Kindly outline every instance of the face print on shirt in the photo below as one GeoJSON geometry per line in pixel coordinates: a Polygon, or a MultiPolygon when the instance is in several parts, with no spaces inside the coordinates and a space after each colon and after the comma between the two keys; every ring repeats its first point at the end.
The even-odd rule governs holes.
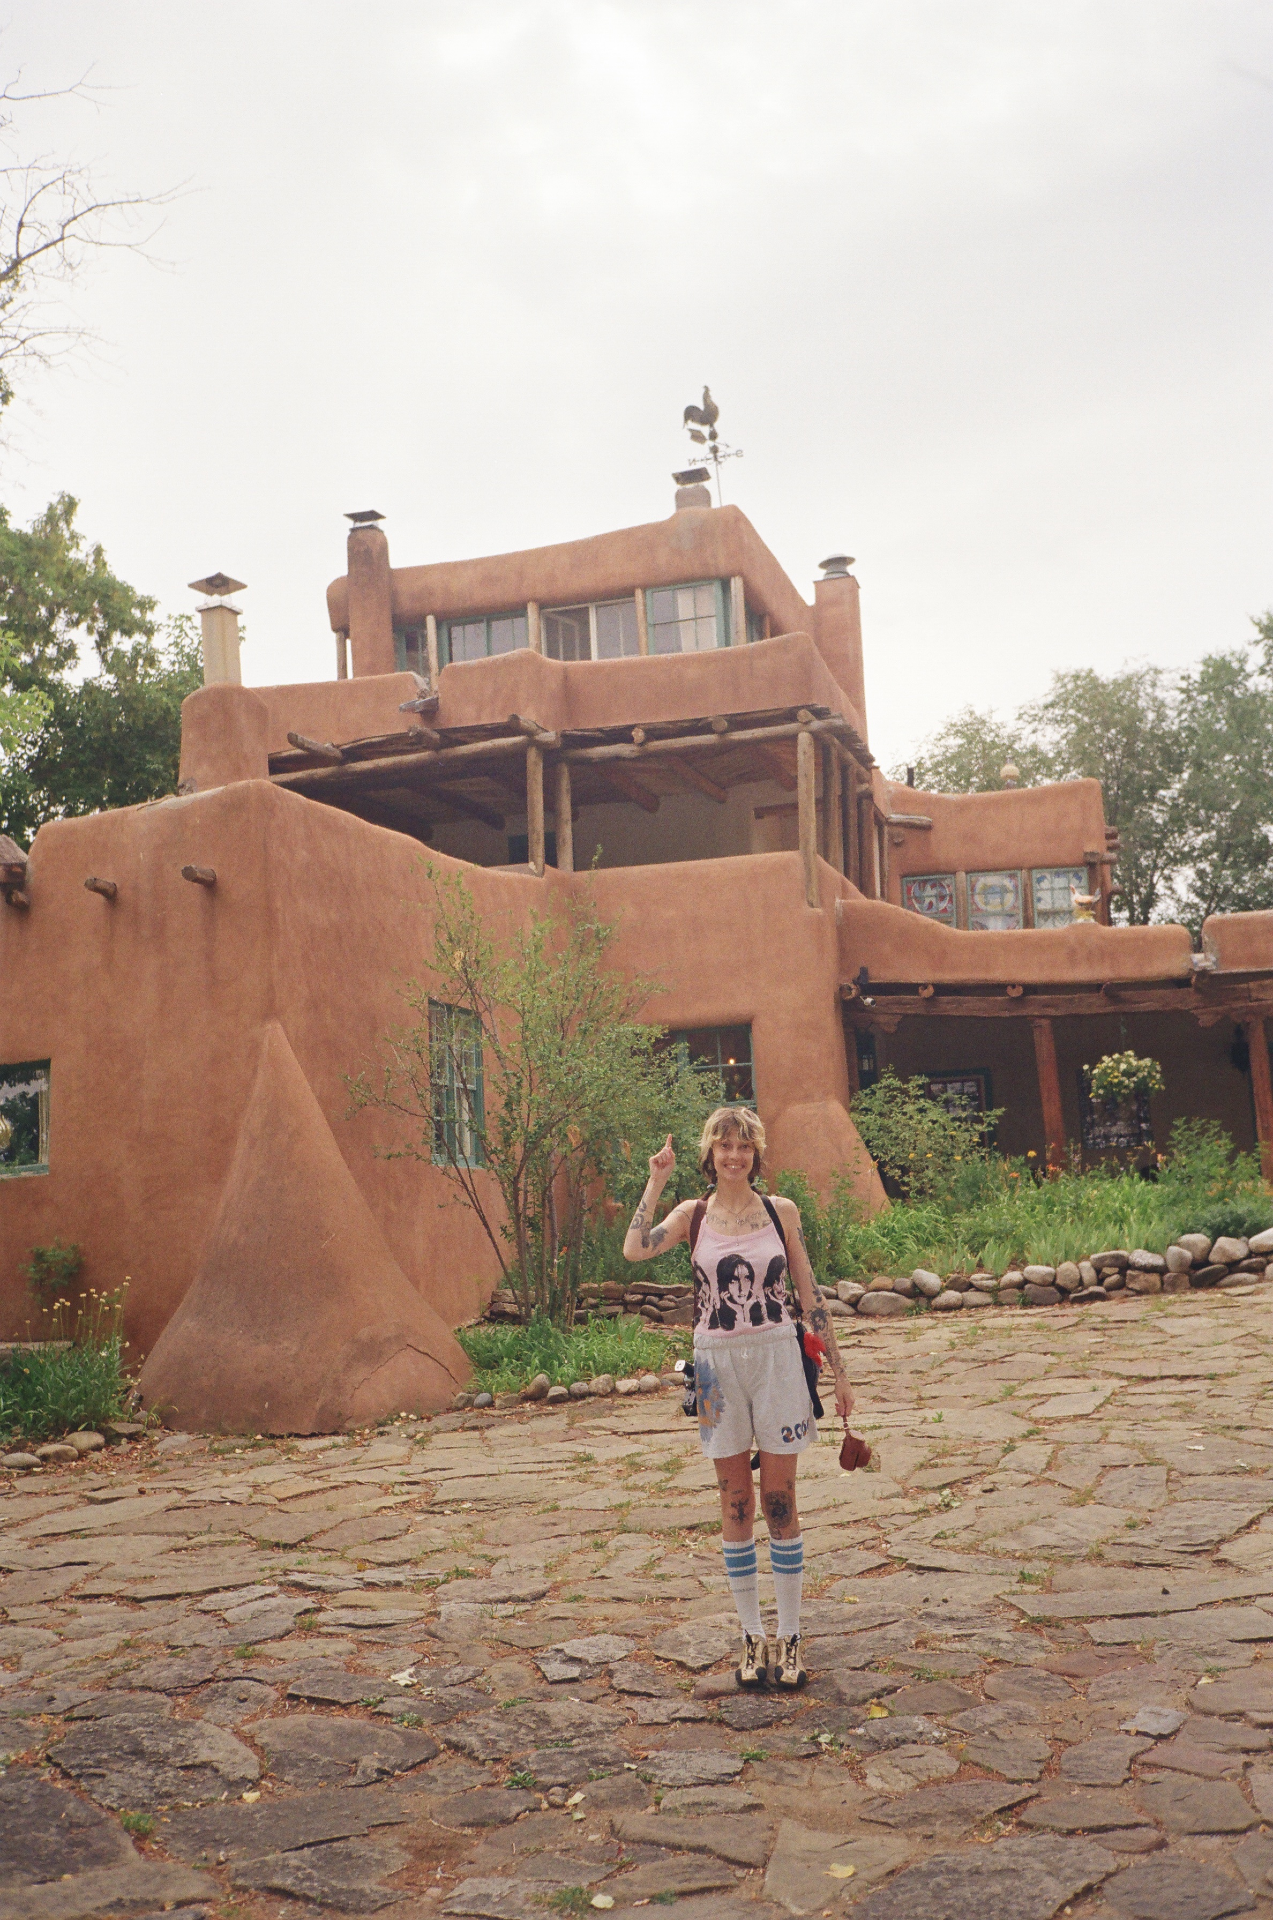
{"type": "Polygon", "coordinates": [[[741,1328],[778,1324],[782,1321],[786,1262],[782,1255],[772,1257],[761,1280],[754,1266],[741,1254],[729,1254],[717,1263],[714,1278],[698,1262],[693,1263],[696,1279],[710,1306],[705,1323],[707,1329],[731,1332],[741,1328]]]}

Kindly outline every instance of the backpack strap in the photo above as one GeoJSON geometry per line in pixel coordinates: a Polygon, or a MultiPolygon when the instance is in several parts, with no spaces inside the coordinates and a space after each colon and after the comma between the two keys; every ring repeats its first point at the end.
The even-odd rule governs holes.
{"type": "Polygon", "coordinates": [[[765,1210],[781,1241],[785,1252],[787,1248],[786,1236],[775,1206],[769,1196],[759,1195],[765,1210]]]}
{"type": "Polygon", "coordinates": [[[696,1202],[691,1218],[689,1229],[689,1249],[692,1257],[696,1247],[697,1240],[701,1231],[708,1204],[708,1197],[704,1196],[696,1202]]]}

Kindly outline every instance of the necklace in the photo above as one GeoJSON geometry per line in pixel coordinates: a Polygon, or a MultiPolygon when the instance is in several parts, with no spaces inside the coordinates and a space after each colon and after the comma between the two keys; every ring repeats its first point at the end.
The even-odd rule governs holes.
{"type": "Polygon", "coordinates": [[[725,1227],[743,1228],[749,1225],[757,1225],[757,1211],[753,1196],[741,1212],[724,1206],[718,1197],[710,1211],[711,1216],[718,1225],[725,1227]]]}

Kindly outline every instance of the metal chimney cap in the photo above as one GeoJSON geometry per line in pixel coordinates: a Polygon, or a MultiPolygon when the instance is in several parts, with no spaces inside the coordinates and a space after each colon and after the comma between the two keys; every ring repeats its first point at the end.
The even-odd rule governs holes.
{"type": "Polygon", "coordinates": [[[855,564],[854,557],[838,554],[825,559],[818,564],[825,577],[833,578],[846,576],[850,567],[855,564]]]}
{"type": "Polygon", "coordinates": [[[384,519],[385,515],[376,509],[347,512],[344,516],[357,527],[362,526],[372,525],[384,519]]]}
{"type": "Polygon", "coordinates": [[[194,591],[208,596],[219,597],[229,594],[246,590],[246,583],[232,578],[222,572],[216,572],[202,579],[187,584],[194,591]]]}
{"type": "Polygon", "coordinates": [[[684,487],[707,481],[709,477],[709,470],[704,467],[696,467],[678,472],[674,472],[672,476],[679,486],[684,487]]]}

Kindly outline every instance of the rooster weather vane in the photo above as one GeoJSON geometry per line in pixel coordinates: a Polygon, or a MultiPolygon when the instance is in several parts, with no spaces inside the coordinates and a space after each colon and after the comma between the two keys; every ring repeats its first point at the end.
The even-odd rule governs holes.
{"type": "MultiPolygon", "coordinates": [[[[715,471],[718,505],[722,500],[720,468],[723,462],[731,458],[744,457],[742,448],[733,448],[719,438],[716,424],[719,418],[719,407],[712,397],[709,388],[704,386],[701,405],[687,405],[683,413],[683,425],[688,432],[691,442],[706,449],[701,458],[710,461],[715,471]]],[[[699,466],[673,475],[680,485],[688,485],[709,479],[708,469],[699,466]]]]}

